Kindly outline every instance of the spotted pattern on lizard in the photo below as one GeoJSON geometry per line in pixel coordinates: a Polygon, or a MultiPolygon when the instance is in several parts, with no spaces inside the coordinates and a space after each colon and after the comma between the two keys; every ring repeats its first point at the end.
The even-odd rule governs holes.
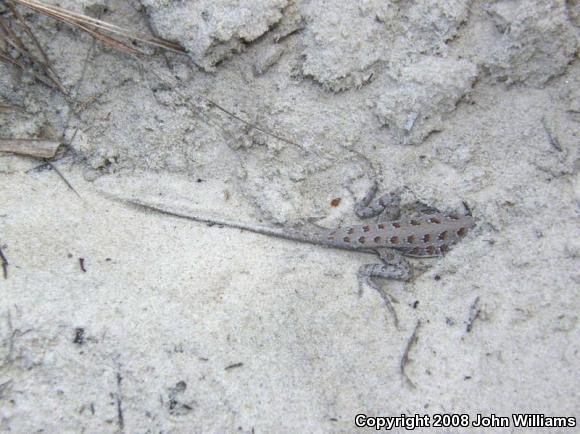
{"type": "Polygon", "coordinates": [[[318,234],[329,247],[357,250],[375,250],[381,248],[388,248],[396,250],[406,256],[423,257],[429,257],[438,256],[446,252],[450,247],[462,239],[474,225],[474,219],[468,215],[461,215],[436,213],[407,219],[388,222],[341,227],[318,234]]]}

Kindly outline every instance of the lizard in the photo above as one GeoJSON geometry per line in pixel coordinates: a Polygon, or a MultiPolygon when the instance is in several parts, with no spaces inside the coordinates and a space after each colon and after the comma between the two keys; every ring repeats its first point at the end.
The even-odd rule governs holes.
{"type": "Polygon", "coordinates": [[[317,227],[310,229],[279,228],[206,217],[173,210],[165,206],[156,205],[133,199],[121,200],[125,203],[165,214],[211,225],[233,228],[265,235],[332,248],[359,251],[377,254],[382,262],[362,265],[357,274],[360,295],[364,284],[378,291],[394,318],[394,322],[398,329],[398,320],[389,295],[375,282],[374,278],[383,278],[409,281],[413,276],[413,270],[410,263],[404,257],[426,258],[440,256],[447,252],[450,247],[460,241],[475,225],[475,219],[469,214],[442,213],[433,208],[428,208],[429,213],[421,213],[416,216],[400,216],[400,190],[375,198],[377,187],[375,183],[366,195],[354,205],[355,214],[362,219],[378,216],[377,223],[347,225],[329,229],[317,227]]]}

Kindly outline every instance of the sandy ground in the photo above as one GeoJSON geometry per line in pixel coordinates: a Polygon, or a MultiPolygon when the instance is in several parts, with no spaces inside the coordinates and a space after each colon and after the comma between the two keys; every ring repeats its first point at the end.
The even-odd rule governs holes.
{"type": "MultiPolygon", "coordinates": [[[[36,159],[0,154],[0,247],[7,261],[5,277],[0,275],[0,432],[125,432],[130,433],[249,432],[353,432],[355,414],[385,416],[457,413],[510,416],[514,413],[540,413],[550,416],[580,417],[579,222],[580,64],[578,60],[579,3],[567,1],[375,1],[339,2],[275,0],[123,1],[68,1],[57,4],[96,16],[140,34],[155,35],[181,43],[188,56],[149,49],[151,56],[138,58],[112,50],[75,29],[23,9],[23,13],[44,46],[70,96],[66,97],[0,62],[0,105],[18,106],[18,111],[0,111],[0,137],[59,139],[70,144],[70,151],[47,167],[36,159]],[[189,221],[131,207],[117,199],[133,198],[197,214],[291,228],[313,219],[325,228],[356,221],[351,207],[376,180],[384,192],[404,187],[403,204],[419,201],[446,211],[472,211],[478,226],[444,258],[414,261],[417,277],[410,283],[383,281],[383,286],[396,301],[399,329],[376,291],[369,289],[358,295],[357,267],[378,260],[370,254],[337,251],[189,221]]],[[[493,431],[514,432],[513,426],[493,431]]]]}

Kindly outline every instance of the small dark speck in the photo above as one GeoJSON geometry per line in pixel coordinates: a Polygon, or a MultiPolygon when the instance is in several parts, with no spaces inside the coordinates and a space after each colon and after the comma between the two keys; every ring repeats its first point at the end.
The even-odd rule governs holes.
{"type": "Polygon", "coordinates": [[[73,343],[80,345],[83,345],[85,342],[85,330],[82,328],[76,328],[75,331],[75,335],[73,341],[73,343]]]}
{"type": "Polygon", "coordinates": [[[80,269],[84,272],[86,272],[87,271],[85,267],[85,259],[83,258],[79,258],[80,269]]]}
{"type": "Polygon", "coordinates": [[[67,256],[68,258],[72,258],[74,256],[70,253],[68,253],[67,256]]]}
{"type": "Polygon", "coordinates": [[[331,205],[333,207],[338,207],[341,201],[341,198],[334,198],[333,200],[332,198],[331,205]]]}
{"type": "Polygon", "coordinates": [[[239,362],[240,363],[235,363],[227,366],[226,365],[225,370],[228,370],[241,367],[243,366],[243,363],[239,362]]]}
{"type": "Polygon", "coordinates": [[[434,280],[438,281],[441,280],[441,276],[439,275],[435,275],[434,278],[434,280]]]}
{"type": "Polygon", "coordinates": [[[113,260],[110,258],[106,258],[105,260],[106,262],[110,262],[113,260]]]}
{"type": "Polygon", "coordinates": [[[198,183],[204,182],[204,180],[200,178],[199,178],[195,181],[198,183]]]}
{"type": "Polygon", "coordinates": [[[465,382],[467,380],[469,380],[473,377],[469,376],[465,376],[464,378],[465,382]]]}
{"type": "Polygon", "coordinates": [[[339,421],[337,420],[339,419],[332,417],[334,418],[330,418],[329,420],[335,422],[339,421]]]}
{"type": "Polygon", "coordinates": [[[452,326],[455,325],[455,320],[449,317],[446,317],[446,323],[448,326],[452,326]]]}
{"type": "Polygon", "coordinates": [[[416,309],[417,308],[419,304],[419,300],[416,300],[412,305],[413,309],[416,309]]]}

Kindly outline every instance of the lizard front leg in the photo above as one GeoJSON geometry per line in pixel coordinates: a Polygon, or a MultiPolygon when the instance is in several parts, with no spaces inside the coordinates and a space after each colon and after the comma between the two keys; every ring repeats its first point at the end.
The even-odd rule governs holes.
{"type": "Polygon", "coordinates": [[[400,214],[400,196],[401,190],[396,190],[390,193],[385,194],[374,200],[377,190],[377,184],[373,182],[373,184],[365,196],[355,203],[354,210],[357,216],[362,219],[373,217],[379,215],[379,222],[399,219],[400,214]]]}
{"type": "Polygon", "coordinates": [[[359,294],[362,294],[362,289],[364,284],[372,288],[377,291],[385,303],[386,307],[393,316],[396,328],[398,328],[399,324],[397,315],[393,305],[392,298],[373,278],[382,278],[406,281],[410,280],[413,275],[412,268],[408,261],[402,257],[399,253],[391,249],[384,248],[377,251],[382,263],[362,265],[359,269],[357,275],[359,286],[359,294]]]}

